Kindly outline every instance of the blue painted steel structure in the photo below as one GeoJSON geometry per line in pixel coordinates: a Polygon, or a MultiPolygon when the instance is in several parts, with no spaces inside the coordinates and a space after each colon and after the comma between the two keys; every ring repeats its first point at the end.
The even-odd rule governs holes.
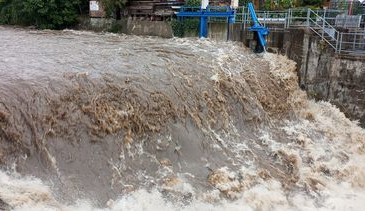
{"type": "Polygon", "coordinates": [[[258,40],[259,44],[263,47],[265,47],[267,43],[265,37],[267,34],[268,36],[269,31],[267,27],[261,26],[261,24],[259,22],[257,17],[252,3],[248,3],[248,8],[250,12],[251,17],[253,22],[253,26],[251,28],[250,26],[250,31],[252,31],[257,32],[258,40]]]}
{"type": "MultiPolygon", "coordinates": [[[[208,35],[207,29],[208,21],[208,17],[220,17],[227,18],[228,22],[228,34],[229,32],[229,24],[234,23],[236,14],[235,10],[229,6],[221,7],[209,7],[209,5],[206,9],[202,9],[199,7],[181,7],[180,12],[176,13],[180,21],[184,17],[200,17],[200,24],[199,37],[207,37],[208,35]]],[[[263,50],[267,43],[265,37],[268,35],[269,31],[267,27],[262,26],[259,22],[252,3],[248,3],[248,8],[253,22],[253,26],[249,28],[249,30],[255,32],[257,35],[258,46],[263,50]]],[[[228,35],[227,38],[228,40],[228,35]]]]}
{"type": "Polygon", "coordinates": [[[231,9],[229,6],[223,7],[209,7],[209,5],[206,9],[187,7],[182,7],[178,13],[176,14],[180,21],[182,17],[200,17],[200,24],[199,37],[204,37],[206,38],[208,34],[207,31],[208,21],[208,17],[224,17],[228,19],[228,24],[234,23],[235,21],[235,10],[231,9]]]}

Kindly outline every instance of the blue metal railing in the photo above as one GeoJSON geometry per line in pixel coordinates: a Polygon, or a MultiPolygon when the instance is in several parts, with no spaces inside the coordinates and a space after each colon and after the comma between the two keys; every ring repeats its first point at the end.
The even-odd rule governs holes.
{"type": "Polygon", "coordinates": [[[235,21],[235,10],[228,6],[220,7],[209,7],[209,6],[205,9],[204,9],[196,7],[181,7],[180,12],[177,13],[177,16],[179,20],[180,20],[185,17],[200,17],[199,37],[207,37],[207,28],[208,18],[214,17],[225,18],[227,19],[228,24],[234,23],[235,21]]]}
{"type": "MultiPolygon", "coordinates": [[[[229,6],[219,7],[209,7],[208,5],[207,9],[202,9],[199,7],[181,7],[180,12],[176,15],[179,17],[204,17],[203,24],[201,28],[202,33],[199,35],[206,37],[207,35],[207,23],[224,23],[241,23],[244,29],[251,29],[255,22],[251,16],[255,12],[257,19],[256,23],[260,23],[264,27],[270,24],[270,30],[284,30],[290,27],[307,27],[320,37],[338,53],[349,53],[365,55],[365,23],[361,22],[360,27],[350,29],[354,32],[343,33],[339,31],[336,26],[335,21],[340,14],[346,14],[346,11],[342,10],[333,10],[329,9],[325,10],[312,10],[308,8],[295,8],[282,11],[262,11],[250,9],[249,7],[240,7],[232,10],[229,6]],[[191,13],[184,16],[180,16],[185,13],[191,13]]],[[[259,29],[257,24],[255,31],[259,29]]],[[[365,15],[363,15],[364,20],[365,15]]]]}

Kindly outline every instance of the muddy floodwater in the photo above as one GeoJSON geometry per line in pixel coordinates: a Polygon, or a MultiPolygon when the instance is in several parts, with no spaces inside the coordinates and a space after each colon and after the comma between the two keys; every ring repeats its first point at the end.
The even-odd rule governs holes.
{"type": "Polygon", "coordinates": [[[365,205],[365,131],[347,118],[334,106],[326,102],[314,102],[298,87],[295,63],[283,56],[272,54],[254,54],[239,43],[192,39],[168,39],[75,31],[38,31],[0,27],[0,210],[221,210],[361,210],[365,205]]]}

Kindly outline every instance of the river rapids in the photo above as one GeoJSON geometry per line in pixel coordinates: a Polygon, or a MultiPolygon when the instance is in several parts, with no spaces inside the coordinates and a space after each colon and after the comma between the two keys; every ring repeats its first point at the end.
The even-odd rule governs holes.
{"type": "Polygon", "coordinates": [[[272,54],[254,54],[239,43],[192,39],[169,39],[74,31],[39,31],[0,27],[0,210],[231,210],[362,210],[365,205],[365,131],[328,102],[313,102],[298,86],[295,63],[283,56],[272,54]]]}

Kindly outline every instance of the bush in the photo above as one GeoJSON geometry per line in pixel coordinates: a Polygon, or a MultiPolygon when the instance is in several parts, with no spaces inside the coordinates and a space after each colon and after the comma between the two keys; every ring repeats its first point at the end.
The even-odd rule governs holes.
{"type": "Polygon", "coordinates": [[[176,21],[178,20],[174,19],[170,22],[174,36],[179,37],[183,37],[184,35],[183,23],[180,21],[176,21]]]}
{"type": "Polygon", "coordinates": [[[113,17],[117,19],[117,20],[120,19],[121,11],[122,8],[124,8],[128,0],[100,0],[103,6],[105,12],[108,17],[113,17]]]}
{"type": "Polygon", "coordinates": [[[311,6],[318,7],[322,5],[323,3],[323,1],[321,0],[302,0],[302,6],[306,6],[307,7],[311,6]]]}
{"type": "Polygon", "coordinates": [[[201,1],[199,0],[185,0],[185,4],[184,5],[188,7],[200,7],[201,5],[201,1]]]}
{"type": "Polygon", "coordinates": [[[200,19],[198,18],[186,18],[181,21],[180,21],[173,19],[170,23],[175,37],[182,37],[188,33],[198,34],[199,28],[200,19]]]}
{"type": "Polygon", "coordinates": [[[5,24],[29,25],[33,25],[41,29],[61,29],[72,26],[77,23],[77,19],[79,15],[82,11],[80,8],[85,8],[85,1],[77,0],[64,0],[60,1],[56,0],[0,0],[0,23],[5,24]]]}
{"type": "Polygon", "coordinates": [[[265,1],[263,7],[264,10],[281,10],[286,9],[293,8],[295,4],[295,0],[274,0],[272,1],[265,1]]]}
{"type": "Polygon", "coordinates": [[[248,3],[253,1],[249,0],[239,0],[239,6],[247,6],[248,3]]]}
{"type": "Polygon", "coordinates": [[[108,32],[115,33],[122,33],[123,29],[123,23],[120,21],[114,21],[111,25],[111,26],[108,30],[108,32]]]}

